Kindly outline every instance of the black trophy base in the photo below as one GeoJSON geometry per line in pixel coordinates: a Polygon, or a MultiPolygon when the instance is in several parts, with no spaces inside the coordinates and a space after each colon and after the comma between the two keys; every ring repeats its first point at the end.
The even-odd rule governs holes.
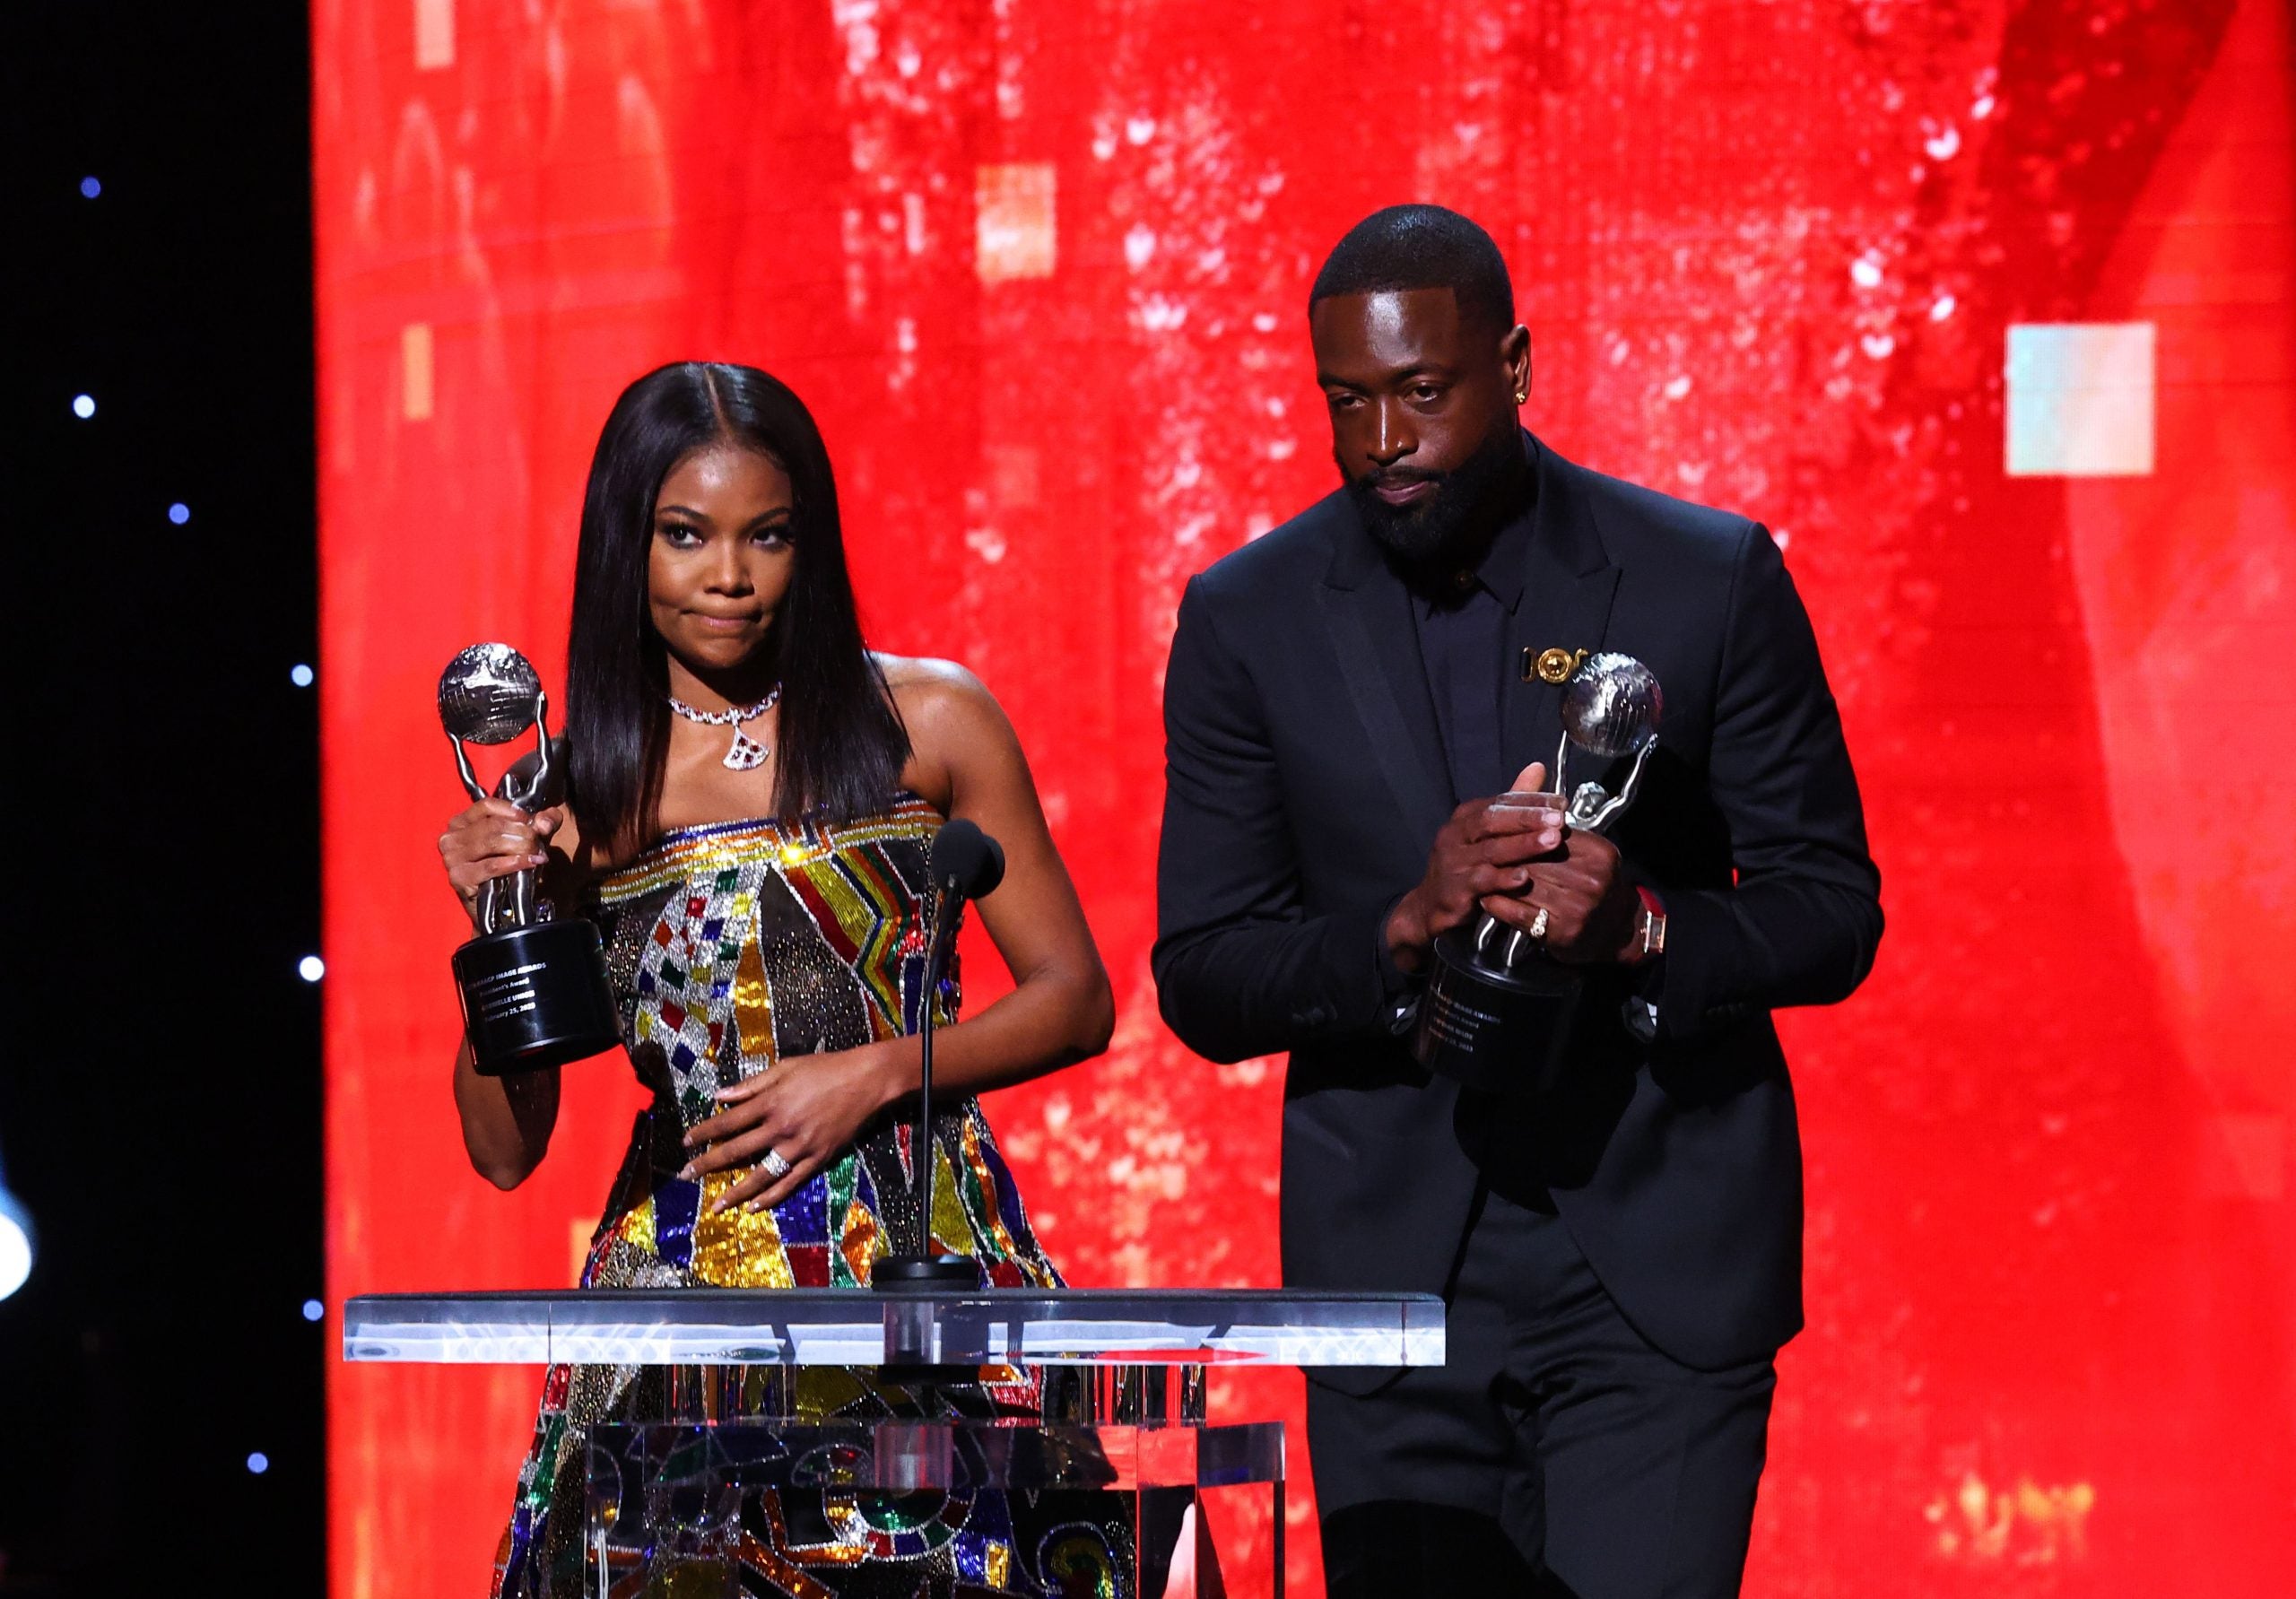
{"type": "Polygon", "coordinates": [[[979,1282],[978,1264],[971,1258],[952,1255],[926,1257],[899,1256],[881,1258],[872,1267],[872,1287],[878,1292],[891,1294],[961,1291],[977,1287],[979,1282]]]}
{"type": "Polygon", "coordinates": [[[1574,1014],[1585,983],[1578,974],[1542,955],[1509,968],[1475,947],[1474,928],[1471,925],[1442,934],[1434,942],[1434,971],[1421,1004],[1412,1051],[1425,1069],[1476,1090],[1514,1096],[1533,1096],[1552,1088],[1562,1074],[1574,1014]]]}
{"type": "Polygon", "coordinates": [[[451,960],[475,1067],[483,1074],[498,1076],[542,1069],[604,1052],[621,1042],[619,1018],[596,927],[585,920],[564,919],[480,935],[457,949],[451,960]]]}

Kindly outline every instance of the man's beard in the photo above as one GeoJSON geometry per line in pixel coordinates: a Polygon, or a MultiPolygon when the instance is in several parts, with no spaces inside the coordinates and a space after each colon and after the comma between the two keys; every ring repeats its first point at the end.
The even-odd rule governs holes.
{"type": "Polygon", "coordinates": [[[1350,480],[1342,464],[1344,484],[1369,534],[1392,558],[1408,569],[1424,568],[1446,558],[1464,559],[1487,539],[1525,466],[1516,429],[1498,429],[1459,466],[1445,474],[1400,467],[1350,480]],[[1416,503],[1395,507],[1377,494],[1376,484],[1396,486],[1422,481],[1435,482],[1434,491],[1416,503]]]}

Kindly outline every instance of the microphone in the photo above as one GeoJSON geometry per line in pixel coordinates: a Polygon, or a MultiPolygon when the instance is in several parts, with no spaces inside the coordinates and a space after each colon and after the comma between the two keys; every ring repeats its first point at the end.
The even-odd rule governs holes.
{"type": "Polygon", "coordinates": [[[936,1160],[931,1118],[935,999],[952,956],[955,929],[964,903],[990,894],[1002,882],[1005,865],[1003,848],[970,820],[955,819],[944,825],[935,835],[929,853],[928,872],[935,892],[933,926],[928,939],[923,1011],[920,1018],[921,1086],[918,1132],[914,1145],[919,1191],[914,1253],[882,1258],[872,1270],[873,1286],[886,1293],[960,1290],[978,1285],[978,1265],[966,1256],[931,1254],[931,1226],[936,1160]]]}
{"type": "Polygon", "coordinates": [[[952,894],[961,901],[982,898],[1000,885],[1006,866],[1002,847],[970,821],[960,818],[946,823],[936,834],[930,851],[930,870],[935,885],[945,895],[952,894]]]}

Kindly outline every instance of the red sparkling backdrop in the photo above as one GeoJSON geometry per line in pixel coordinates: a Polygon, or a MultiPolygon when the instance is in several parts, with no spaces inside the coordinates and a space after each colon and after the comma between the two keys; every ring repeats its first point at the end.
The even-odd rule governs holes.
{"type": "MultiPolygon", "coordinates": [[[[1108,1058],[990,1102],[1047,1241],[1076,1283],[1272,1283],[1280,1062],[1207,1066],[1161,1030],[1149,979],[1161,662],[1184,578],[1326,490],[1331,476],[1301,316],[1312,268],[1346,224],[1381,203],[1431,198],[1476,215],[1507,250],[1538,361],[1531,425],[1578,460],[1772,524],[1814,613],[1866,785],[1892,927],[1875,978],[1849,1006],[1787,1019],[1808,1144],[1810,1331],[1787,1351],[1748,1591],[1820,1595],[2280,1593],[2296,1551],[2290,1166],[2296,1002],[2279,973],[2296,928],[2288,645],[2296,619],[2296,201],[2287,0],[1313,3],[1119,0],[320,0],[314,7],[322,426],[331,1304],[356,1291],[563,1284],[639,1096],[611,1062],[573,1073],[552,1158],[517,1195],[496,1194],[463,1162],[447,1086],[456,1023],[444,960],[460,930],[430,846],[458,794],[430,704],[437,670],[465,643],[511,639],[556,683],[587,456],[614,393],[655,363],[694,356],[763,364],[808,397],[838,463],[865,617],[879,646],[972,665],[1014,717],[1117,983],[1122,1020],[1108,1058]],[[2151,460],[2129,476],[2008,475],[2004,351],[2017,324],[2149,324],[2151,460]]],[[[482,1591],[536,1396],[530,1369],[335,1369],[330,1489],[337,1592],[396,1598],[482,1591]]],[[[1297,1378],[1247,1373],[1214,1383],[1216,1412],[1299,1415],[1297,1378]]],[[[1293,1498],[1293,1594],[1318,1593],[1309,1500],[1293,1498]]],[[[1265,1549],[1265,1526],[1223,1527],[1239,1554],[1265,1549]]]]}

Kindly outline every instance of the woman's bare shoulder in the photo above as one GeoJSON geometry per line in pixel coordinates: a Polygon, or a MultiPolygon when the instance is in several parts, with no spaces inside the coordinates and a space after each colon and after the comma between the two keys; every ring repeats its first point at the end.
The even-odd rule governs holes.
{"type": "Polygon", "coordinates": [[[878,656],[897,710],[909,734],[913,752],[907,782],[916,791],[939,800],[953,796],[961,788],[961,774],[995,770],[1014,745],[1014,733],[1004,712],[980,678],[961,664],[938,658],[878,656]]]}
{"type": "Polygon", "coordinates": [[[899,710],[913,728],[920,719],[996,714],[996,701],[977,675],[960,663],[928,657],[909,657],[879,654],[874,656],[899,710]]]}

